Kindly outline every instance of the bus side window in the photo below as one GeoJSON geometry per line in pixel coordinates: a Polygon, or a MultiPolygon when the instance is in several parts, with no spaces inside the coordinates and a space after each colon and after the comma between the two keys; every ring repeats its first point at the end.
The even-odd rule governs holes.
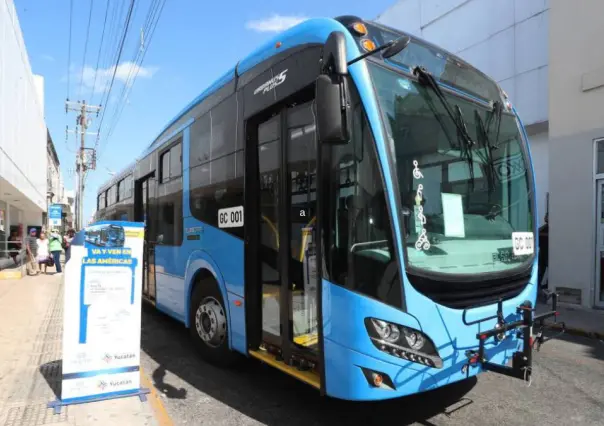
{"type": "Polygon", "coordinates": [[[157,237],[156,242],[160,244],[178,246],[182,245],[183,233],[183,221],[182,164],[181,160],[182,138],[176,144],[162,154],[160,163],[161,169],[160,176],[159,191],[157,201],[157,212],[158,216],[157,227],[157,237]]]}
{"type": "MultiPolygon", "coordinates": [[[[225,208],[243,206],[244,157],[242,149],[237,149],[236,139],[237,119],[237,109],[236,94],[227,98],[203,116],[195,120],[191,128],[190,167],[189,190],[191,214],[196,218],[210,225],[218,227],[218,210],[225,208]]],[[[243,238],[243,227],[233,227],[222,230],[243,238]]]]}
{"type": "Polygon", "coordinates": [[[361,104],[357,97],[357,102],[353,104],[353,134],[350,143],[333,147],[332,156],[332,187],[334,192],[330,196],[332,229],[328,269],[331,281],[396,307],[400,307],[402,302],[400,289],[396,279],[397,274],[392,274],[393,268],[397,268],[397,260],[393,246],[393,237],[382,178],[373,136],[361,104]]]}

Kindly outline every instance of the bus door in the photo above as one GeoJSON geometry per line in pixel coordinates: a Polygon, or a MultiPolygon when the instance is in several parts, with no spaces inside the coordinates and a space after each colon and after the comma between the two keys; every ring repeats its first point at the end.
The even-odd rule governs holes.
{"type": "Polygon", "coordinates": [[[135,194],[136,198],[135,203],[136,221],[144,222],[145,226],[145,232],[143,258],[143,290],[142,288],[143,297],[155,305],[156,295],[155,262],[155,244],[154,235],[155,215],[153,210],[156,184],[155,176],[151,175],[138,180],[136,187],[135,194]]]}
{"type": "MultiPolygon", "coordinates": [[[[251,290],[262,296],[261,301],[254,305],[260,312],[259,318],[252,317],[250,322],[261,328],[261,333],[251,333],[251,347],[258,339],[266,347],[271,348],[288,364],[318,360],[318,313],[316,261],[315,252],[316,224],[316,187],[317,146],[312,101],[282,108],[271,116],[249,121],[246,126],[248,134],[248,177],[257,176],[246,186],[246,233],[246,288],[251,281],[251,290]]],[[[254,298],[254,294],[246,293],[246,297],[254,298]]]]}

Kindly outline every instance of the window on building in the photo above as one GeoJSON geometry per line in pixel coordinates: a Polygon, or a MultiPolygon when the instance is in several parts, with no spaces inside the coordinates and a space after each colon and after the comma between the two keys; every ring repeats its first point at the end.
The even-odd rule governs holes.
{"type": "Polygon", "coordinates": [[[597,174],[604,174],[604,139],[601,139],[596,141],[597,147],[597,174]]]}

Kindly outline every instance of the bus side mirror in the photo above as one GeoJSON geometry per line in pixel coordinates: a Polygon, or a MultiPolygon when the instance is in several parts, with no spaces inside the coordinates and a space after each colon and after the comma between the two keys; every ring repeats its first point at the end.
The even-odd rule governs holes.
{"type": "Polygon", "coordinates": [[[322,57],[321,72],[316,81],[317,128],[320,143],[337,144],[346,144],[349,140],[349,125],[348,121],[349,95],[345,77],[347,75],[346,48],[345,35],[341,32],[335,31],[330,34],[325,44],[322,57]]]}

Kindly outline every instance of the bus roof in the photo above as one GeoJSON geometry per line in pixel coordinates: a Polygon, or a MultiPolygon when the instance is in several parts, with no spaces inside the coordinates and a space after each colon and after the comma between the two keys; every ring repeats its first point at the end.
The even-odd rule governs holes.
{"type": "MultiPolygon", "coordinates": [[[[167,124],[153,141],[134,162],[129,165],[109,180],[99,187],[98,193],[102,192],[132,172],[138,160],[146,156],[164,143],[170,137],[176,123],[184,118],[192,109],[221,88],[244,74],[255,66],[278,53],[302,44],[317,43],[323,44],[332,31],[342,31],[347,39],[347,48],[348,61],[361,54],[356,43],[349,32],[343,24],[352,19],[362,21],[361,17],[343,16],[336,18],[314,18],[305,21],[273,37],[248,55],[211,84],[208,88],[195,98],[171,120],[167,124]],[[277,48],[277,42],[281,43],[277,48]]],[[[371,21],[365,20],[368,24],[402,35],[408,35],[413,40],[417,40],[474,69],[488,79],[493,80],[464,60],[440,47],[414,35],[371,21]]]]}

